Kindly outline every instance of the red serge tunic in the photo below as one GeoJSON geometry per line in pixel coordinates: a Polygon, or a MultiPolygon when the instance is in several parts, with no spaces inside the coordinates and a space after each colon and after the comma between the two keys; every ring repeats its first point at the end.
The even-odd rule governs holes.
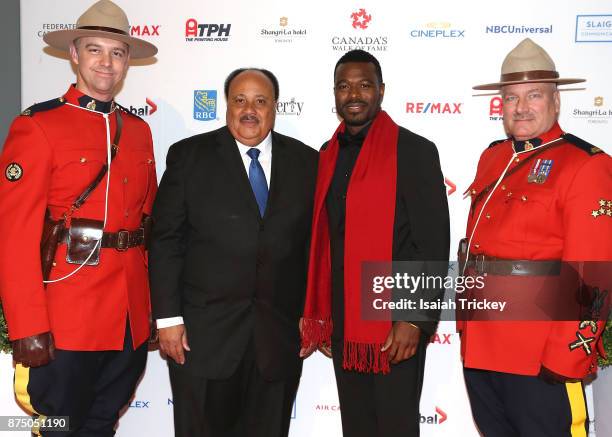
{"type": "MultiPolygon", "coordinates": [[[[568,137],[539,155],[517,171],[501,181],[487,202],[489,192],[479,196],[487,185],[498,180],[512,158],[508,171],[548,142],[559,138],[563,133],[556,123],[550,131],[531,141],[535,147],[513,157],[514,152],[512,140],[495,143],[483,152],[479,162],[475,179],[469,189],[473,202],[467,226],[467,238],[471,236],[470,257],[480,254],[514,260],[612,261],[612,158],[597,148],[575,137],[568,137]]],[[[541,365],[561,375],[581,379],[596,368],[596,345],[605,324],[582,324],[578,321],[457,321],[458,327],[462,334],[462,353],[465,367],[526,375],[538,375],[541,365]]],[[[593,284],[609,288],[612,272],[596,275],[599,282],[604,277],[605,284],[593,284]]]]}
{"type": "MultiPolygon", "coordinates": [[[[92,100],[71,86],[63,97],[31,107],[13,121],[0,160],[0,236],[0,295],[12,340],[50,331],[54,334],[56,347],[61,349],[94,351],[122,349],[128,314],[134,347],[143,343],[149,334],[150,301],[145,251],[141,246],[121,252],[111,248],[101,249],[99,266],[85,266],[70,278],[43,286],[39,246],[45,210],[49,208],[54,219],[58,219],[93,180],[107,159],[107,129],[103,113],[85,109],[83,102],[92,100]]],[[[117,111],[121,111],[123,126],[118,152],[111,165],[106,232],[138,229],[143,213],[150,214],[157,185],[151,133],[146,122],[113,104],[109,116],[111,140],[115,135],[117,111]]],[[[74,213],[73,217],[104,220],[106,175],[83,206],[74,213]]],[[[65,276],[79,266],[66,262],[66,244],[59,244],[50,280],[65,276]]]]}

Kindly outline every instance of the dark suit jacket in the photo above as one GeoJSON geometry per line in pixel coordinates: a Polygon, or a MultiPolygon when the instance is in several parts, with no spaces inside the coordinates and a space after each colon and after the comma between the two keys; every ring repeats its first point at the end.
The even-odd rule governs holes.
{"type": "MultiPolygon", "coordinates": [[[[397,149],[397,182],[395,215],[393,233],[393,261],[425,261],[412,264],[410,270],[415,277],[422,273],[444,277],[447,273],[450,240],[449,217],[447,197],[437,149],[434,143],[400,126],[397,149]]],[[[344,226],[346,210],[346,186],[342,182],[336,185],[332,182],[326,201],[330,225],[330,238],[332,257],[333,318],[334,322],[333,340],[337,345],[342,341],[344,330],[344,226]]],[[[393,320],[404,320],[412,322],[421,328],[423,333],[428,336],[434,333],[437,325],[438,311],[400,311],[393,311],[393,320]]],[[[429,290],[425,292],[418,292],[414,295],[431,301],[441,297],[442,289],[437,294],[429,290]]],[[[335,173],[351,173],[355,162],[349,158],[344,164],[345,168],[336,167],[335,173]]]]}
{"type": "Polygon", "coordinates": [[[154,225],[149,261],[153,315],[155,319],[182,315],[184,319],[191,351],[186,353],[185,371],[211,379],[231,377],[244,354],[248,344],[252,338],[258,368],[266,380],[283,379],[300,373],[298,321],[303,309],[307,271],[308,252],[318,154],[315,150],[292,138],[273,132],[271,180],[266,212],[261,218],[238,148],[228,129],[224,128],[185,139],[173,145],[168,151],[167,164],[153,209],[154,225]]]}

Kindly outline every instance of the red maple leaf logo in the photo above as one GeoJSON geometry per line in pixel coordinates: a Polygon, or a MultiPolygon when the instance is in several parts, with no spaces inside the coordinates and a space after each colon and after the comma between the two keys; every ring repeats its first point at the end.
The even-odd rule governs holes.
{"type": "Polygon", "coordinates": [[[351,26],[356,29],[358,28],[365,29],[369,26],[368,25],[372,18],[370,14],[369,15],[363,7],[356,12],[354,12],[350,15],[353,21],[351,26]]]}

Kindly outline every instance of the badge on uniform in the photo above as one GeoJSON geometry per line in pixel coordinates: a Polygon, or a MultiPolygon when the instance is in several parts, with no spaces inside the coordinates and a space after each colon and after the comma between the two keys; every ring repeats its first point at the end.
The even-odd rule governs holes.
{"type": "Polygon", "coordinates": [[[528,178],[528,183],[534,183],[541,184],[545,183],[550,172],[553,164],[553,160],[547,159],[543,160],[539,158],[532,167],[529,173],[528,178]]]}
{"type": "Polygon", "coordinates": [[[6,179],[11,182],[15,182],[22,178],[23,172],[23,170],[21,166],[17,163],[14,162],[9,164],[6,168],[5,173],[6,179]]]}
{"type": "Polygon", "coordinates": [[[598,209],[592,211],[591,213],[592,217],[596,218],[600,216],[605,216],[612,217],[612,201],[604,199],[600,199],[598,203],[598,209]]]}

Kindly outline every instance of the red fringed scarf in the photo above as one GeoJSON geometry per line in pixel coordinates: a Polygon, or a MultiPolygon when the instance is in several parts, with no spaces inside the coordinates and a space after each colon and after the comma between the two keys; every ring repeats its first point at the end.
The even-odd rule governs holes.
{"type": "MultiPolygon", "coordinates": [[[[390,370],[387,351],[380,352],[391,328],[391,321],[366,321],[361,318],[361,262],[366,261],[392,261],[393,233],[396,200],[398,127],[385,111],[380,111],[373,121],[361,149],[350,180],[346,200],[344,294],[344,340],[343,365],[345,369],[363,372],[386,373],[390,370]]],[[[325,150],[320,153],[315,197],[307,291],[302,332],[302,346],[330,344],[332,331],[331,308],[331,262],[329,228],[325,201],[335,169],[339,146],[337,135],[345,129],[344,121],[337,129],[325,150]]]]}

